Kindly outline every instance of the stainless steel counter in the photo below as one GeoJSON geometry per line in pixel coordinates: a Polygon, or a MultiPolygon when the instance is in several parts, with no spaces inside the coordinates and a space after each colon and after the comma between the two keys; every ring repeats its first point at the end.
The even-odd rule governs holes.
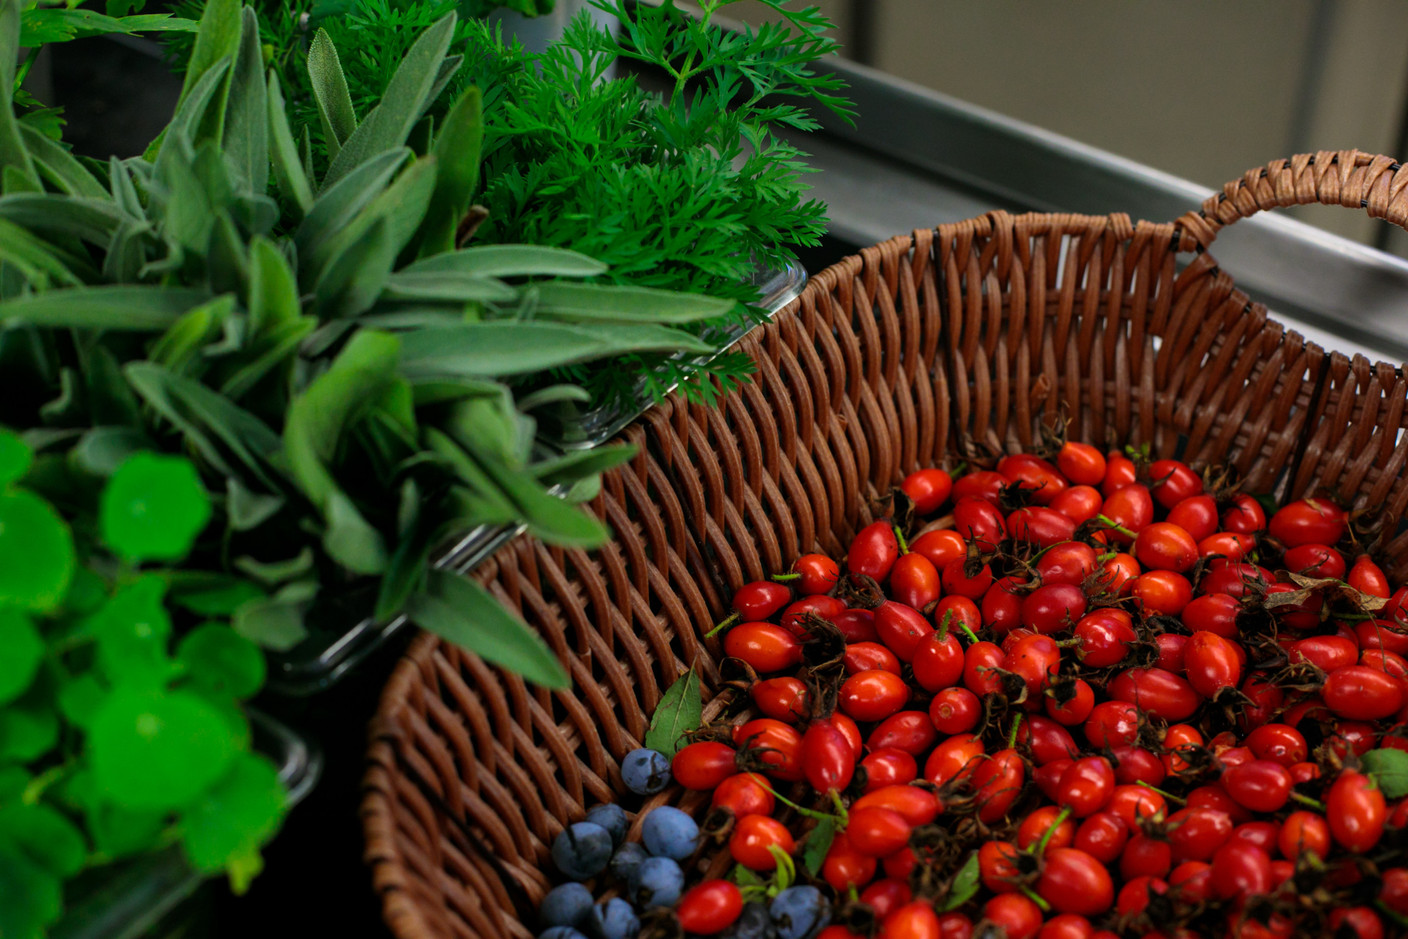
{"type": "MultiPolygon", "coordinates": [[[[817,196],[831,205],[832,235],[858,247],[910,230],[974,216],[994,208],[1100,214],[1123,211],[1135,218],[1169,222],[1202,202],[1212,191],[1149,167],[849,62],[834,59],[826,67],[847,80],[860,114],[855,128],[829,118],[821,132],[793,136],[819,171],[810,180],[817,196]]],[[[1408,361],[1408,262],[1278,214],[1262,214],[1224,229],[1210,251],[1241,288],[1267,305],[1278,319],[1323,347],[1397,363],[1408,361]]],[[[1267,152],[1267,161],[1291,154],[1267,152]]]]}

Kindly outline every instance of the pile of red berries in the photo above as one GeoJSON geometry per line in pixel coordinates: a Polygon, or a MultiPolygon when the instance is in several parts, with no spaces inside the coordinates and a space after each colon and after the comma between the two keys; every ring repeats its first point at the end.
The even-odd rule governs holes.
{"type": "Polygon", "coordinates": [[[732,718],[693,731],[670,763],[675,782],[711,794],[699,851],[729,851],[733,874],[694,889],[685,927],[760,939],[737,925],[742,900],[760,900],[811,883],[827,908],[810,930],[777,928],[790,939],[955,939],[1004,935],[1009,939],[1321,935],[1368,939],[1404,933],[1408,920],[1408,736],[1408,586],[1393,590],[1381,568],[1359,548],[1367,522],[1320,498],[1296,501],[1274,510],[1177,460],[1153,461],[1068,441],[1048,459],[1021,453],[956,478],[932,468],[906,478],[891,515],[858,532],[843,563],[808,554],[789,573],[739,589],[722,639],[739,705],[732,718]],[[711,918],[694,909],[710,890],[729,900],[711,918]]]}

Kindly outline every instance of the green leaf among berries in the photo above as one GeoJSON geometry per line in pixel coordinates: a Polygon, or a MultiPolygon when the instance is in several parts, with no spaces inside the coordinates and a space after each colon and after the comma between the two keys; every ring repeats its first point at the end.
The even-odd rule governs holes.
{"type": "Polygon", "coordinates": [[[814,877],[818,876],[837,833],[837,824],[834,818],[825,818],[808,834],[803,854],[803,862],[808,873],[814,877]]]}
{"type": "Polygon", "coordinates": [[[1367,752],[1361,759],[1365,771],[1373,778],[1387,799],[1397,799],[1408,795],[1408,752],[1394,748],[1382,748],[1367,752]]]}
{"type": "Polygon", "coordinates": [[[949,890],[949,894],[942,906],[941,911],[950,911],[959,908],[978,892],[980,872],[978,853],[974,852],[955,876],[949,890]]]}
{"type": "Polygon", "coordinates": [[[698,728],[702,722],[702,701],[699,678],[692,667],[666,691],[655,712],[645,738],[645,745],[671,757],[678,751],[680,741],[685,734],[698,728]]]}

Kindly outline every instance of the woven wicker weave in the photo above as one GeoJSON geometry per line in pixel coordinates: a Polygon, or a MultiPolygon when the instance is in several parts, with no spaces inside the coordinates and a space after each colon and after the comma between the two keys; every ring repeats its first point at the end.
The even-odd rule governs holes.
{"type": "MultiPolygon", "coordinates": [[[[1155,455],[1234,464],[1253,491],[1326,492],[1386,507],[1396,523],[1408,503],[1408,439],[1401,440],[1408,386],[1400,369],[1325,352],[1266,318],[1204,251],[1222,226],[1268,207],[1315,202],[1356,206],[1403,225],[1408,218],[1408,177],[1394,161],[1351,151],[1300,156],[1252,172],[1174,224],[1133,223],[1128,217],[996,213],[877,244],[815,276],[799,301],[741,343],[757,364],[757,376],[712,410],[672,397],[622,434],[640,450],[633,462],[609,474],[591,509],[615,530],[614,542],[593,555],[518,538],[475,573],[500,600],[541,633],[571,669],[573,690],[554,693],[532,687],[429,635],[420,636],[389,682],[372,730],[363,814],[369,859],[388,923],[400,938],[526,939],[531,929],[518,920],[549,886],[541,867],[551,840],[566,822],[621,791],[617,760],[640,743],[655,704],[685,666],[698,662],[707,700],[719,682],[719,646],[702,628],[724,616],[734,588],[783,569],[808,550],[837,554],[905,473],[1001,447],[1026,447],[1040,441],[1040,426],[1068,416],[1071,439],[1114,444],[1150,444],[1155,455]]],[[[1387,546],[1395,578],[1408,576],[1408,535],[1387,546]]]]}

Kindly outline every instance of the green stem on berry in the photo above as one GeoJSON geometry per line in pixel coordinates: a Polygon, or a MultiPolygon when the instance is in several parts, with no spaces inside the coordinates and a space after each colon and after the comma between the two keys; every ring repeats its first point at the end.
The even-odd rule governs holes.
{"type": "Polygon", "coordinates": [[[1400,927],[1408,928],[1408,918],[1391,908],[1382,900],[1375,900],[1375,907],[1383,914],[1400,927]]]}
{"type": "Polygon", "coordinates": [[[897,539],[899,547],[899,553],[902,555],[910,553],[907,541],[901,529],[897,526],[892,526],[897,539]]]}
{"type": "Polygon", "coordinates": [[[849,814],[847,809],[842,800],[840,793],[833,788],[829,793],[836,811],[840,826],[843,828],[849,823],[849,814]]]}
{"type": "Polygon", "coordinates": [[[1019,731],[1022,725],[1023,718],[1023,714],[1018,713],[1015,718],[1009,736],[1007,744],[1008,750],[1015,747],[1019,731]]]}
{"type": "Polygon", "coordinates": [[[948,633],[953,611],[950,609],[945,611],[944,615],[940,623],[938,634],[938,638],[941,643],[946,640],[948,633]]]}
{"type": "Polygon", "coordinates": [[[1326,810],[1325,804],[1313,798],[1297,792],[1290,792],[1290,798],[1295,801],[1312,808],[1323,814],[1326,810]]]}
{"type": "Polygon", "coordinates": [[[1042,856],[1050,840],[1056,831],[1060,826],[1071,814],[1071,808],[1068,806],[1063,806],[1057,817],[1043,835],[1033,850],[1033,854],[1038,857],[1042,856]]]}
{"type": "Polygon", "coordinates": [[[1135,785],[1145,788],[1158,794],[1177,805],[1181,806],[1186,805],[1186,800],[1171,793],[1156,787],[1144,780],[1138,780],[1135,785]]]}
{"type": "Polygon", "coordinates": [[[789,854],[778,844],[769,844],[768,849],[770,854],[774,857],[776,865],[776,876],[774,885],[779,891],[787,889],[796,879],[796,870],[795,863],[789,854]]]}
{"type": "Polygon", "coordinates": [[[802,575],[796,572],[790,572],[792,573],[776,574],[772,575],[771,580],[780,583],[788,583],[799,579],[802,575]]]}
{"type": "Polygon", "coordinates": [[[1096,516],[1096,520],[1105,525],[1109,529],[1117,532],[1126,537],[1133,539],[1137,537],[1137,533],[1123,526],[1114,520],[1102,514],[1096,516]]]}
{"type": "Polygon", "coordinates": [[[710,631],[706,634],[705,638],[711,638],[731,626],[737,623],[741,617],[738,612],[734,612],[720,622],[710,631]]]}
{"type": "Polygon", "coordinates": [[[839,816],[803,807],[787,799],[770,786],[767,782],[763,782],[761,777],[755,776],[759,783],[779,801],[803,815],[819,821],[829,819],[844,825],[844,818],[839,816]]]}
{"type": "Polygon", "coordinates": [[[960,628],[974,644],[981,641],[974,631],[965,623],[960,623],[960,628]]]}
{"type": "Polygon", "coordinates": [[[1026,885],[1020,885],[1020,891],[1029,899],[1035,903],[1044,914],[1050,912],[1051,908],[1050,904],[1030,887],[1026,885]]]}

